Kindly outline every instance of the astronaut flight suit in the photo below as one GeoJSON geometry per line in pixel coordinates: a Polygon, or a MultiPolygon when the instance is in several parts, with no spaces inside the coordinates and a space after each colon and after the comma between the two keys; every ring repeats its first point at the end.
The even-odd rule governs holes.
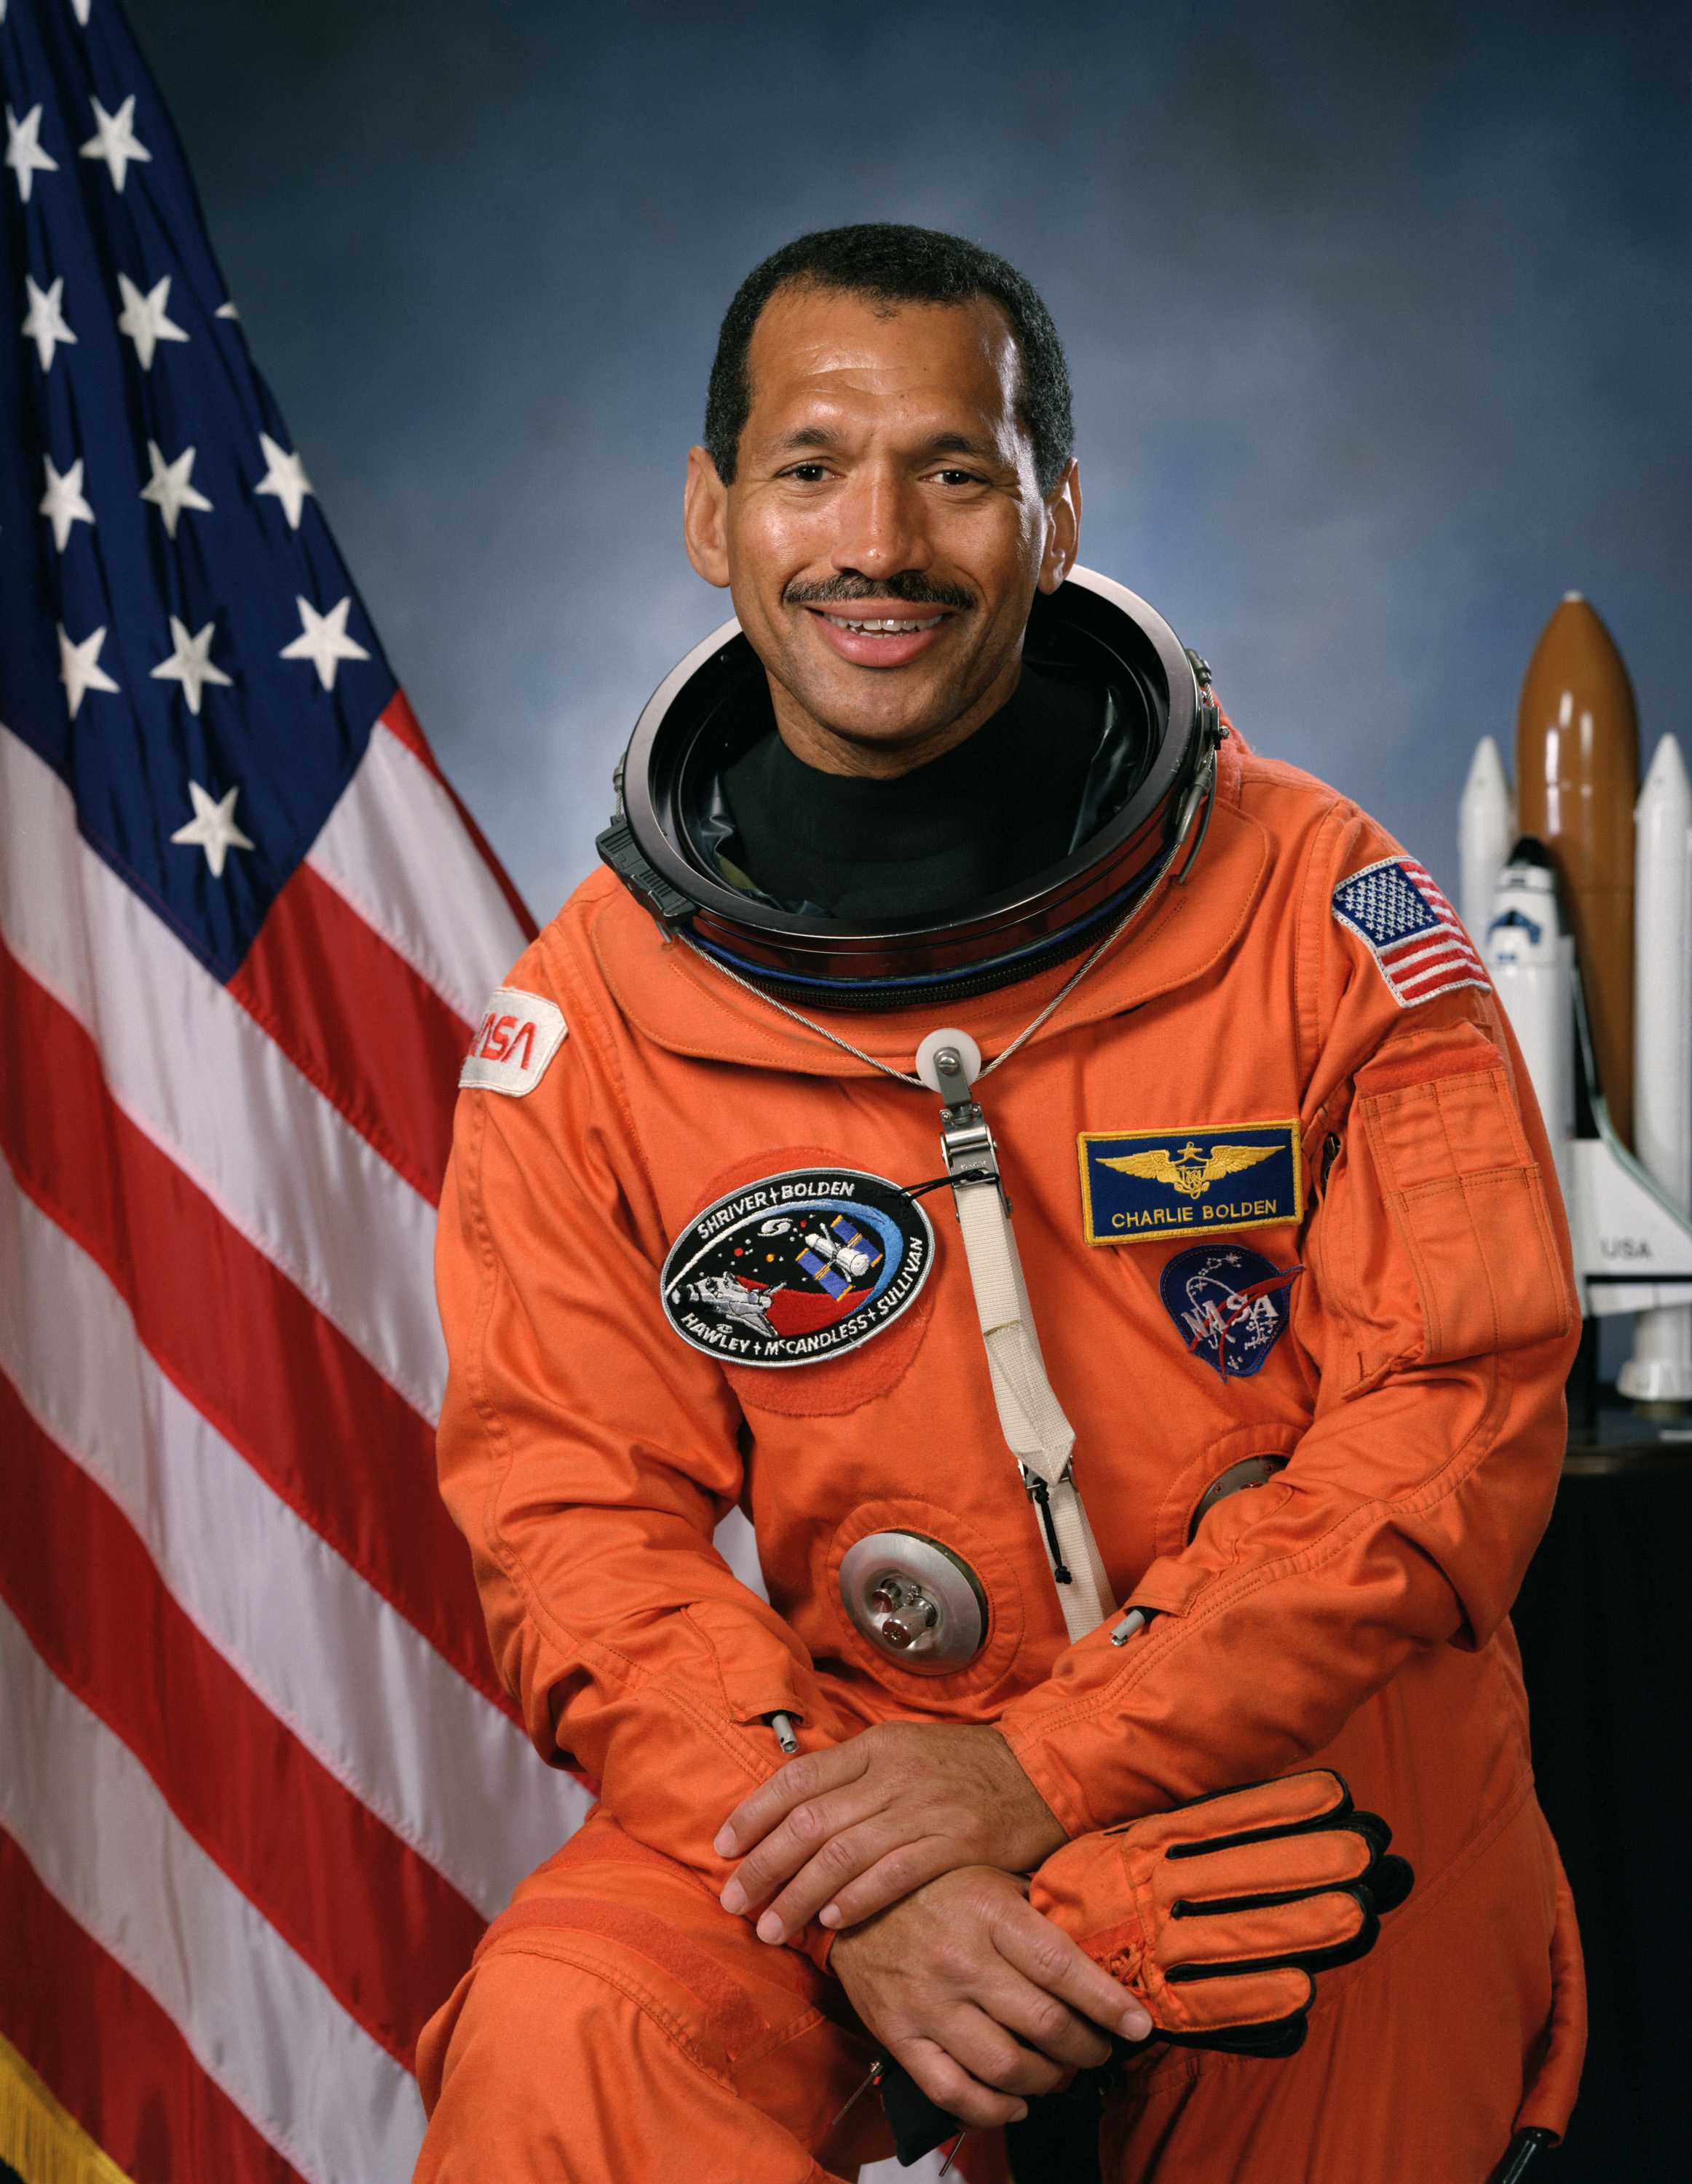
{"type": "MultiPolygon", "coordinates": [[[[1421,872],[1383,831],[1319,781],[1253,753],[1226,739],[1203,855],[983,1089],[1049,1378],[1076,1431],[1075,1473],[1117,1603],[1155,1614],[1124,1645],[1105,1626],[1069,1643],[1038,1523],[1001,1434],[950,1196],[901,1197],[938,1170],[936,1100],[786,1020],[672,938],[604,870],[586,882],[515,967],[472,1049],[440,1221],[437,1275],[452,1368],[440,1442],[442,1490],[470,1542],[498,1661],[541,1752],[582,1769],[603,1797],[588,1825],[528,1880],[421,2040],[418,2071],[431,2118],[419,2178],[789,2184],[846,2175],[890,2149],[871,2100],[829,2130],[873,2054],[813,1930],[771,1948],[715,1900],[731,1869],[710,1847],[725,1816],[782,1758],[768,1719],[785,1713],[809,1749],[890,1719],[995,1724],[1071,1836],[1316,1761],[1389,1821],[1416,1881],[1372,1954],[1322,1979],[1302,2052],[1277,2061],[1148,2044],[1108,2100],[1102,2159],[1110,2184],[1483,2184],[1519,2126],[1564,2127],[1584,2041],[1578,1946],[1566,1882],[1532,1787],[1522,1678],[1506,1612],[1553,1503],[1578,1312],[1550,1152],[1510,1032],[1479,969],[1421,978],[1394,956],[1374,896],[1421,872]],[[868,1641],[842,1604],[842,1563],[859,1540],[893,1530],[940,1542],[971,1570],[988,1605],[985,1646],[955,1672],[920,1674],[868,1641]],[[737,1502],[754,1523],[770,1605],[737,1581],[710,1542],[737,1502]],[[833,1277],[894,1299],[865,1340],[829,1347],[833,1277]],[[775,1278],[807,1249],[815,1281],[775,1278]]],[[[962,1027],[991,1058],[1062,984],[1071,965],[945,1007],[827,1014],[829,1028],[900,1071],[936,1023],[962,1027]]]]}

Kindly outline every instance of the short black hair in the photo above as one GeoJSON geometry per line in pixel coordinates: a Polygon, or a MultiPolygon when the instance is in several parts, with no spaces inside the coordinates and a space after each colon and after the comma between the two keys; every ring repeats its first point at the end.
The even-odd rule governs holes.
{"type": "Polygon", "coordinates": [[[999,305],[1009,321],[1022,362],[1017,415],[1031,438],[1038,489],[1045,496],[1055,489],[1074,450],[1070,382],[1063,351],[1052,317],[1031,283],[1003,258],[965,238],[909,225],[866,222],[804,235],[768,256],[743,281],[722,321],[708,387],[704,442],[723,483],[735,481],[739,440],[752,405],[747,355],[756,323],[772,294],[787,286],[843,291],[893,305],[909,303],[960,305],[983,295],[999,305]]]}

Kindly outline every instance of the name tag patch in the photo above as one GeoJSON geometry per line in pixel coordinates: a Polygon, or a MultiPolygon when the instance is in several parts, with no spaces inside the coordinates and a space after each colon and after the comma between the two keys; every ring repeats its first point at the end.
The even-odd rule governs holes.
{"type": "Polygon", "coordinates": [[[1297,1223],[1303,1214],[1303,1191],[1299,1124],[1294,1121],[1079,1134],[1078,1143],[1084,1235],[1089,1245],[1158,1241],[1297,1223]]]}
{"type": "Polygon", "coordinates": [[[519,989],[500,989],[493,994],[465,1057],[458,1081],[460,1088],[479,1089],[520,1097],[537,1084],[567,1032],[562,1011],[551,1000],[519,989]]]}
{"type": "Polygon", "coordinates": [[[675,1331],[691,1346],[737,1366],[789,1367],[809,1363],[857,1347],[890,1325],[914,1301],[927,1278],[934,1257],[932,1230],[923,1206],[888,1179],[850,1169],[807,1169],[779,1173],[745,1184],[704,1210],[671,1245],[661,1274],[663,1307],[675,1331]]]}
{"type": "Polygon", "coordinates": [[[1282,1270],[1250,1248],[1201,1246],[1177,1253],[1164,1268],[1159,1282],[1160,1296],[1190,1351],[1207,1362],[1222,1378],[1252,1376],[1259,1371],[1288,1322],[1288,1289],[1303,1269],[1298,1266],[1282,1270]]]}

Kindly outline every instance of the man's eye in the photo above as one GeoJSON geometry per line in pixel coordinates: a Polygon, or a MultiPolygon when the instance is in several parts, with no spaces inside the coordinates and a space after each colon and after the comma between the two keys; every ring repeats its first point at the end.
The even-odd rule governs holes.
{"type": "Polygon", "coordinates": [[[819,463],[804,463],[792,466],[783,473],[785,476],[803,483],[818,482],[827,476],[826,467],[819,463]]]}
{"type": "Polygon", "coordinates": [[[966,486],[978,484],[983,482],[978,474],[955,468],[948,468],[935,474],[941,483],[951,486],[966,486]]]}

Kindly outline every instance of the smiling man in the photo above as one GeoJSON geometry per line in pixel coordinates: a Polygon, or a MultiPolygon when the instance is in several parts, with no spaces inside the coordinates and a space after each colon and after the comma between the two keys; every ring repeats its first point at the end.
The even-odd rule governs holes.
{"type": "Polygon", "coordinates": [[[1556,1853],[1533,1795],[1509,1606],[1554,1494],[1576,1317],[1549,1152],[1484,967],[1426,871],[1331,788],[1250,752],[1216,707],[1208,670],[1143,599],[1077,566],[1081,502],[1063,353],[1040,298],[1004,260],[950,236],[878,226],[801,237],[750,275],[726,316],[684,501],[687,554],[737,616],[667,677],[633,733],[604,860],[496,994],[466,1061],[437,1259],[452,1373],[440,1436],[442,1490],[471,1544],[497,1658],[540,1752],[598,1784],[594,1818],[517,1892],[419,2049],[430,2127],[419,2178],[815,2184],[888,2150],[871,2064],[904,2148],[1006,2122],[1083,2072],[1110,2182],[1482,2181],[1563,2128],[1580,2063],[1579,1950],[1556,1853]],[[754,1526],[767,1600],[736,1580],[711,1539],[737,1502],[754,1526]]]}

